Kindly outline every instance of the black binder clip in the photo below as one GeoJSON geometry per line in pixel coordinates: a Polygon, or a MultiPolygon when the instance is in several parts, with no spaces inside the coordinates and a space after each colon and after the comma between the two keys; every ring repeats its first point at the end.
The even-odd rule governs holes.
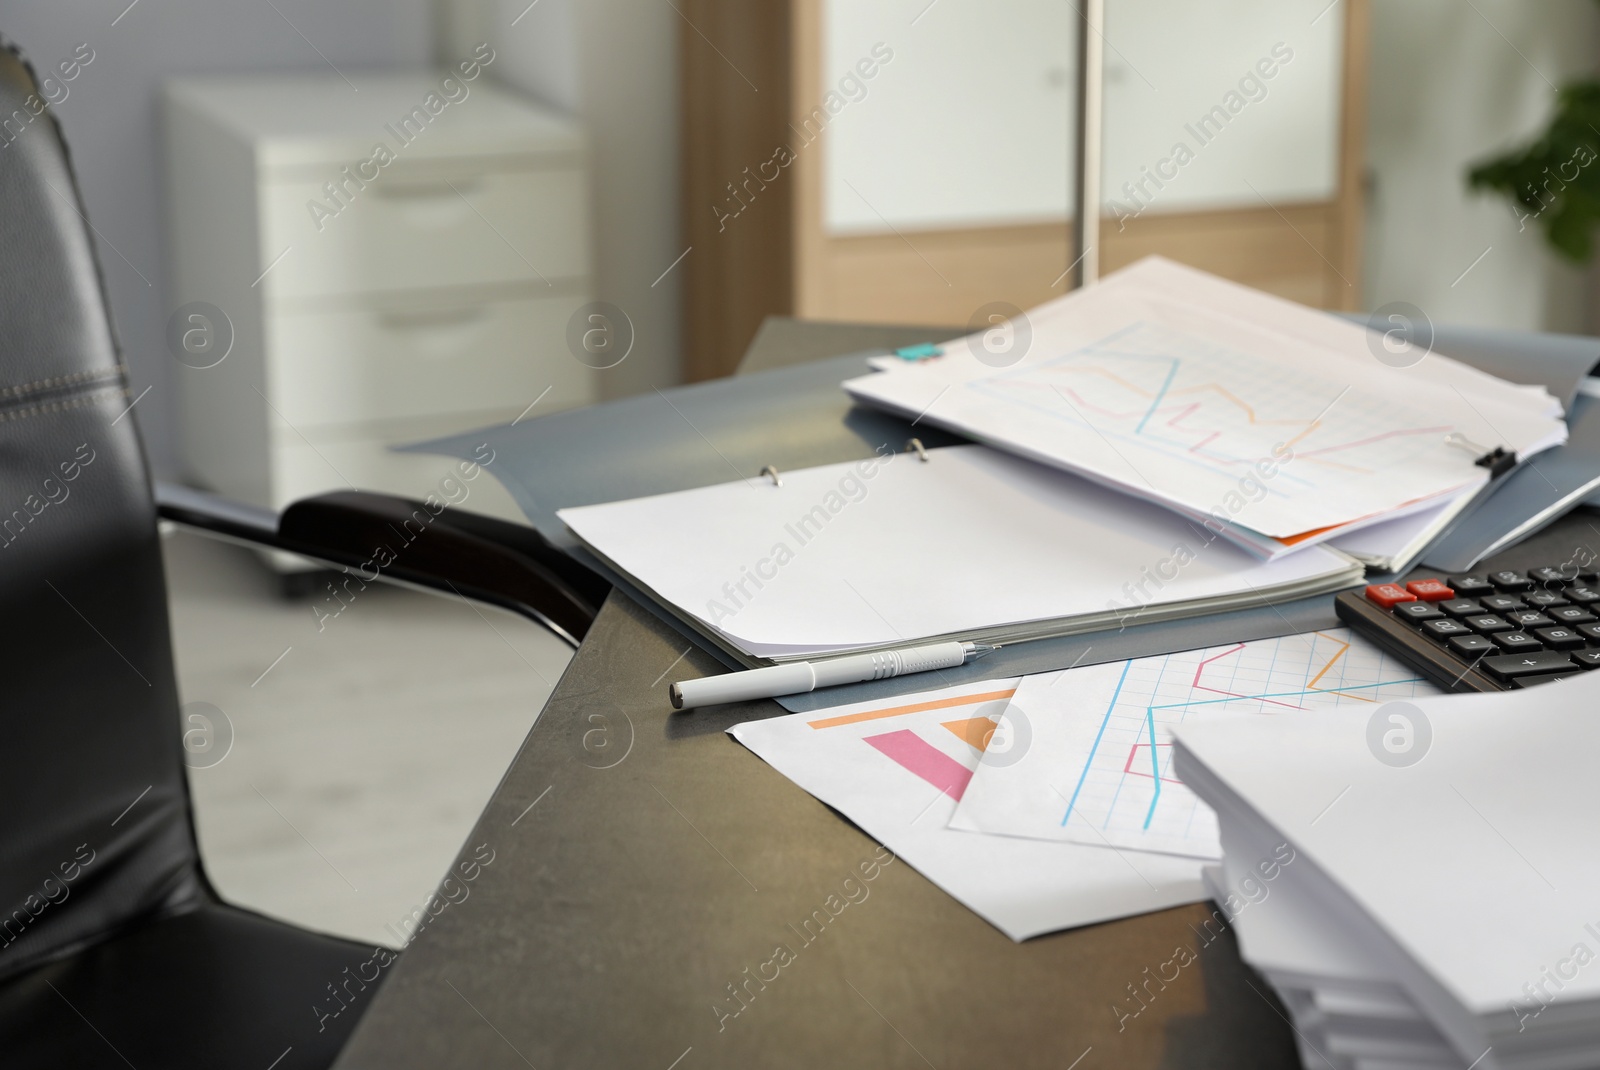
{"type": "Polygon", "coordinates": [[[1510,471],[1517,463],[1516,454],[1498,446],[1489,452],[1477,458],[1474,463],[1478,466],[1488,468],[1492,477],[1498,477],[1510,471]]]}
{"type": "Polygon", "coordinates": [[[1488,469],[1491,478],[1497,478],[1512,470],[1519,463],[1515,452],[1506,450],[1503,446],[1496,446],[1492,450],[1484,451],[1482,446],[1472,442],[1460,433],[1452,433],[1446,436],[1446,443],[1475,454],[1474,465],[1488,469]]]}

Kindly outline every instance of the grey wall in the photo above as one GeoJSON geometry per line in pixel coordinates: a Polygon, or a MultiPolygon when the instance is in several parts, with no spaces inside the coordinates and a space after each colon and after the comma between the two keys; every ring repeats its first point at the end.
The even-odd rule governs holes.
{"type": "Polygon", "coordinates": [[[1554,86],[1595,70],[1600,36],[1600,14],[1592,0],[1473,0],[1375,0],[1368,151],[1373,183],[1367,230],[1365,297],[1369,309],[1391,301],[1411,301],[1438,322],[1583,332],[1593,329],[1589,316],[1595,290],[1587,274],[1547,253],[1540,230],[1532,224],[1522,231],[1504,199],[1467,192],[1464,176],[1472,162],[1524,143],[1543,128],[1554,104],[1554,86]]]}
{"type": "Polygon", "coordinates": [[[434,16],[429,0],[150,0],[52,0],[0,0],[0,32],[24,48],[38,68],[53,67],[84,43],[94,50],[94,60],[67,86],[69,94],[56,109],[69,143],[109,290],[116,328],[137,393],[151,387],[134,411],[158,474],[171,474],[176,468],[175,398],[170,376],[173,360],[165,351],[164,325],[171,306],[167,298],[164,208],[156,102],[158,82],[165,77],[192,73],[345,69],[429,63],[432,59],[434,16]]]}

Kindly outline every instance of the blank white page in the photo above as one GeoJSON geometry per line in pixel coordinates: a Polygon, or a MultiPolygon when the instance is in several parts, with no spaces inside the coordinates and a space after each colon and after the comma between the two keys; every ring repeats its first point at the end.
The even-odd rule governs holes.
{"type": "Polygon", "coordinates": [[[1265,564],[1169,512],[1067,473],[982,447],[959,446],[930,451],[925,463],[909,453],[785,473],[781,488],[761,478],[603,505],[561,510],[558,515],[586,544],[664,599],[720,631],[748,654],[771,657],[901,642],[1059,618],[1133,611],[1141,604],[1254,593],[1342,574],[1355,581],[1351,559],[1319,547],[1265,564]]]}
{"type": "Polygon", "coordinates": [[[1556,1003],[1600,998],[1600,961],[1574,968],[1575,949],[1582,943],[1590,960],[1600,948],[1600,780],[1593,772],[1600,749],[1600,672],[1527,690],[1418,698],[1408,704],[1425,716],[1431,740],[1425,742],[1420,719],[1397,703],[1371,710],[1329,709],[1315,717],[1221,720],[1178,728],[1179,745],[1302,852],[1442,987],[1474,1013],[1514,1021],[1509,1001],[1529,1002],[1522,985],[1540,983],[1546,969],[1562,969],[1560,988],[1545,984],[1556,1003]],[[1406,743],[1405,724],[1389,720],[1398,713],[1411,721],[1410,746],[1427,747],[1421,760],[1403,767],[1376,758],[1388,731],[1396,748],[1406,743]],[[1369,745],[1369,725],[1378,714],[1377,744],[1369,745]]]}

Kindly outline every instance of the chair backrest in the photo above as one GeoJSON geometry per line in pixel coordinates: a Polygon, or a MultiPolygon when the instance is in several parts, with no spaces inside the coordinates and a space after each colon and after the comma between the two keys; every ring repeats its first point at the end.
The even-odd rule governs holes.
{"type": "Polygon", "coordinates": [[[208,894],[198,867],[186,785],[162,562],[150,481],[132,417],[126,375],[114,341],[90,234],[62,138],[30,68],[15,49],[0,39],[0,979],[104,937],[140,917],[193,905],[208,894]]]}

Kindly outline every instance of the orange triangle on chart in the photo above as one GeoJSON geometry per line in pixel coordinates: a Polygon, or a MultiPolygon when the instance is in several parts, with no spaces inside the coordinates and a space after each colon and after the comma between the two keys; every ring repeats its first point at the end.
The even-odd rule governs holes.
{"type": "Polygon", "coordinates": [[[941,725],[980,752],[984,751],[997,726],[996,721],[988,717],[982,716],[946,722],[941,725]]]}

